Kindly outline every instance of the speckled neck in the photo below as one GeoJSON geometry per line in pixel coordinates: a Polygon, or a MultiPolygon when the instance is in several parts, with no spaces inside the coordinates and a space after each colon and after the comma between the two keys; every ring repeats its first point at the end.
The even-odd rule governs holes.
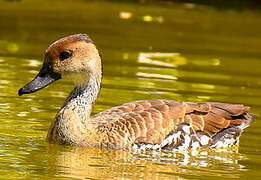
{"type": "Polygon", "coordinates": [[[72,104],[74,107],[74,111],[81,114],[83,117],[84,115],[84,119],[89,118],[92,110],[93,105],[94,105],[99,93],[100,89],[101,79],[101,75],[97,74],[92,74],[89,76],[89,80],[85,83],[77,85],[70,94],[68,98],[67,98],[63,107],[63,108],[70,107],[72,104]]]}
{"type": "Polygon", "coordinates": [[[96,126],[94,122],[92,122],[92,118],[90,116],[92,110],[92,106],[93,106],[98,95],[100,89],[101,77],[101,73],[96,73],[88,76],[89,80],[87,82],[75,87],[69,96],[66,100],[64,105],[57,114],[55,119],[49,129],[47,137],[48,141],[52,143],[65,144],[84,146],[89,145],[93,142],[96,142],[96,140],[90,141],[90,137],[94,138],[96,137],[94,131],[96,126]]]}

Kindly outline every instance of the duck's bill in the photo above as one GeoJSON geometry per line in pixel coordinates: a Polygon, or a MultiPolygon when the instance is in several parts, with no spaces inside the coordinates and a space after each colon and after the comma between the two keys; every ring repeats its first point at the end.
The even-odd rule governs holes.
{"type": "Polygon", "coordinates": [[[35,92],[47,86],[51,83],[61,78],[61,75],[58,73],[53,72],[52,67],[47,64],[43,64],[43,66],[38,75],[30,82],[23,87],[24,88],[19,89],[18,94],[20,96],[24,94],[27,94],[35,92]]]}

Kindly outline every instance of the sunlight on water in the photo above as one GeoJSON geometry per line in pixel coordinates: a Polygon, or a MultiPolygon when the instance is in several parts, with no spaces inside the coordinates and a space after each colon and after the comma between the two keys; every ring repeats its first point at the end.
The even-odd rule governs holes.
{"type": "Polygon", "coordinates": [[[137,18],[135,19],[141,20],[145,22],[153,22],[162,23],[164,22],[164,18],[161,16],[153,16],[149,15],[139,16],[135,16],[135,14],[130,12],[123,11],[119,13],[119,17],[122,19],[127,20],[133,18],[137,18]]]}
{"type": "Polygon", "coordinates": [[[137,72],[137,74],[135,75],[142,77],[152,78],[163,79],[175,80],[178,78],[170,76],[166,75],[156,74],[151,74],[147,73],[137,72]]]}
{"type": "Polygon", "coordinates": [[[40,61],[31,59],[32,60],[28,60],[28,66],[35,67],[41,67],[39,66],[43,63],[41,62],[40,61]]]}
{"type": "Polygon", "coordinates": [[[141,63],[149,64],[153,65],[169,67],[176,67],[187,64],[187,60],[178,53],[158,53],[160,52],[153,53],[149,52],[151,53],[139,53],[138,62],[141,63]]]}

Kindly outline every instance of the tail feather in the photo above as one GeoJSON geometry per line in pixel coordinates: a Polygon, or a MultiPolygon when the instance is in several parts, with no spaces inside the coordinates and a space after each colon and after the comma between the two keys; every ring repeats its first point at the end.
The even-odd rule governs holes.
{"type": "Polygon", "coordinates": [[[245,120],[243,123],[238,126],[241,130],[243,130],[249,126],[250,126],[250,124],[258,117],[254,114],[247,113],[243,115],[245,120]]]}
{"type": "Polygon", "coordinates": [[[217,133],[213,136],[210,145],[209,143],[209,147],[213,147],[217,148],[222,147],[229,147],[235,145],[237,145],[239,141],[239,138],[244,129],[248,127],[256,118],[257,117],[255,114],[251,114],[247,112],[240,116],[243,116],[244,122],[243,122],[239,125],[231,127],[224,129],[217,133]]]}

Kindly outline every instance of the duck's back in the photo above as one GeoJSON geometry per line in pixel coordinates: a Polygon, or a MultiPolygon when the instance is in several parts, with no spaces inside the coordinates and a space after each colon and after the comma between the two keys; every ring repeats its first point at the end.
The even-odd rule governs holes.
{"type": "Polygon", "coordinates": [[[183,147],[187,148],[205,146],[230,146],[236,144],[243,129],[247,127],[255,118],[255,116],[248,113],[248,107],[238,104],[232,104],[211,102],[207,103],[178,102],[170,100],[142,100],[124,104],[120,106],[117,106],[97,114],[92,117],[93,122],[98,122],[97,133],[102,133],[104,138],[102,144],[114,148],[138,148],[155,149],[159,148],[164,149],[170,149],[183,147]]]}

